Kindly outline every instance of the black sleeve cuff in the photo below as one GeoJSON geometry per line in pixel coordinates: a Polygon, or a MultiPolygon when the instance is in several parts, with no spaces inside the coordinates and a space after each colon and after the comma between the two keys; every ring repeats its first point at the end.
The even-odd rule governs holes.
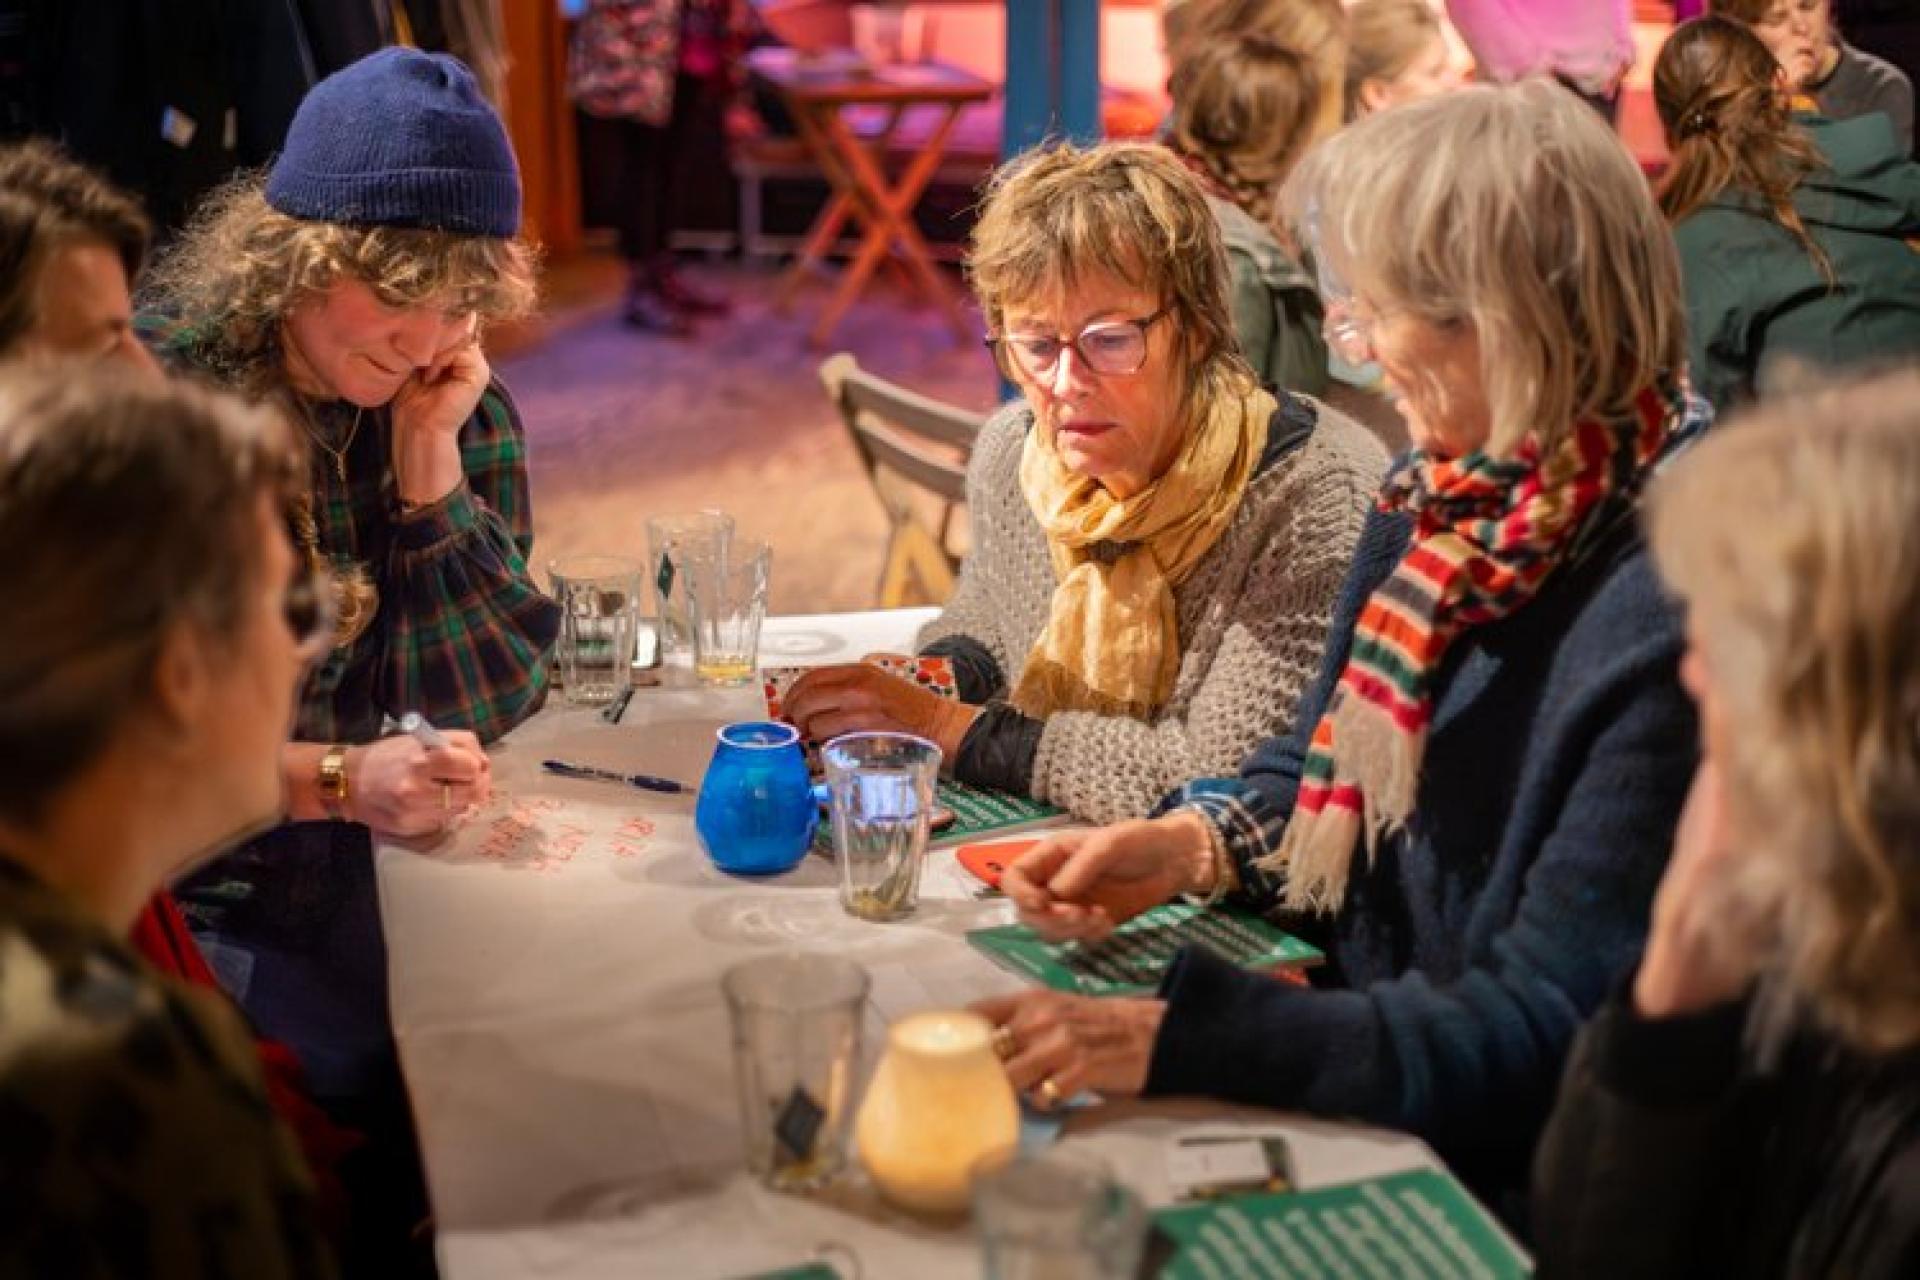
{"type": "Polygon", "coordinates": [[[988,703],[977,716],[960,743],[953,766],[953,777],[963,784],[1025,796],[1031,795],[1034,766],[1045,722],[1024,715],[1005,703],[988,703]]]}
{"type": "Polygon", "coordinates": [[[1633,978],[1631,974],[1595,1019],[1593,1065],[1597,1077],[1607,1089],[1628,1101],[1651,1108],[1691,1107],[1710,1102],[1731,1088],[1739,1072],[1743,1034],[1750,1003],[1744,998],[1688,1015],[1654,1019],[1644,1018],[1633,1010],[1631,992],[1633,978]]]}
{"type": "Polygon", "coordinates": [[[1223,1075],[1245,1074],[1252,1068],[1233,1042],[1242,1035],[1258,1035],[1258,1028],[1247,1024],[1249,975],[1203,947],[1185,946],[1179,951],[1163,977],[1157,995],[1168,1003],[1157,1035],[1143,1093],[1154,1096],[1212,1096],[1243,1100],[1247,1081],[1223,1079],[1223,1075]]]}
{"type": "Polygon", "coordinates": [[[1005,679],[998,663],[989,649],[978,640],[962,635],[950,635],[939,639],[921,649],[922,656],[946,657],[953,665],[959,700],[977,705],[986,703],[1004,692],[1005,679]]]}

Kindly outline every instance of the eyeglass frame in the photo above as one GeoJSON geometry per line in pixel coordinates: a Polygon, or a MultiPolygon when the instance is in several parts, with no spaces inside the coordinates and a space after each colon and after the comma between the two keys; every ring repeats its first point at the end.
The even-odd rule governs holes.
{"type": "Polygon", "coordinates": [[[1056,376],[1061,358],[1070,348],[1081,366],[1099,376],[1126,377],[1138,374],[1145,366],[1150,354],[1147,341],[1150,327],[1176,310],[1176,304],[1170,301],[1145,317],[1089,323],[1073,336],[1032,334],[1018,336],[1022,338],[1048,337],[1061,345],[1045,370],[1031,370],[1003,349],[1014,336],[1006,333],[990,334],[982,341],[992,353],[1001,374],[1011,380],[1019,373],[1037,380],[1056,376]],[[1142,341],[1140,361],[1128,370],[1103,370],[1096,366],[1080,343],[1087,334],[1097,329],[1127,328],[1136,328],[1142,341]]]}

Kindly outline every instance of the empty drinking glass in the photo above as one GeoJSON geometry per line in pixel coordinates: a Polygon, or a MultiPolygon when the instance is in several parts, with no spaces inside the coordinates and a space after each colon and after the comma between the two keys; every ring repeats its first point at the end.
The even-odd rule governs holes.
{"type": "Polygon", "coordinates": [[[758,640],[766,605],[772,551],[766,541],[730,538],[718,551],[687,552],[680,563],[686,577],[696,677],[709,685],[744,685],[756,677],[758,640]]]}
{"type": "Polygon", "coordinates": [[[1133,1280],[1138,1271],[1148,1228],[1148,1215],[1139,1197],[1112,1177],[1110,1170],[1094,1157],[1055,1152],[1044,1155],[983,1160],[972,1185],[975,1220],[987,1280],[1133,1280]]]}
{"type": "Polygon", "coordinates": [[[636,561],[619,556],[585,555],[556,559],[549,564],[552,593],[564,612],[557,654],[566,701],[576,704],[605,704],[631,683],[630,666],[634,651],[637,603],[643,569],[636,561]]]}
{"type": "Polygon", "coordinates": [[[873,732],[843,735],[828,742],[821,751],[830,793],[835,847],[840,873],[840,900],[847,911],[860,918],[877,921],[897,919],[915,910],[942,752],[934,743],[911,735],[873,732]]]}
{"type": "Polygon", "coordinates": [[[723,553],[734,532],[734,518],[720,510],[706,510],[697,512],[657,516],[646,521],[649,552],[647,570],[654,592],[661,661],[691,653],[691,633],[685,582],[680,561],[689,554],[704,555],[723,553]]]}
{"type": "Polygon", "coordinates": [[[748,1167],[776,1190],[801,1190],[825,1184],[845,1165],[848,1128],[855,1108],[868,975],[860,965],[840,957],[806,953],[764,955],[732,966],[721,981],[730,1013],[736,1076],[748,1167]]]}

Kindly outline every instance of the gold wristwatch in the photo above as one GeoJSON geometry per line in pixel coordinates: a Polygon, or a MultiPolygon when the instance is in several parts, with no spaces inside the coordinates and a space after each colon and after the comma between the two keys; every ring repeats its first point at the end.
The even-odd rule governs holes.
{"type": "Polygon", "coordinates": [[[350,795],[346,764],[347,746],[336,743],[326,751],[320,760],[318,772],[318,787],[323,806],[330,817],[344,820],[347,816],[347,807],[350,795]]]}

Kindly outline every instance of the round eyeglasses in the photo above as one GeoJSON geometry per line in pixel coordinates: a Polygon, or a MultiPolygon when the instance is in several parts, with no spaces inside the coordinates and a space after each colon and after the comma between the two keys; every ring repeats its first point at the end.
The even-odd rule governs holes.
{"type": "Polygon", "coordinates": [[[1143,318],[1092,323],[1071,338],[1036,334],[1005,334],[987,337],[986,344],[994,353],[1002,374],[1011,379],[1021,375],[1040,382],[1053,378],[1063,353],[1070,348],[1080,363],[1098,375],[1125,376],[1137,373],[1144,366],[1148,354],[1147,329],[1171,312],[1170,304],[1143,318]]]}

